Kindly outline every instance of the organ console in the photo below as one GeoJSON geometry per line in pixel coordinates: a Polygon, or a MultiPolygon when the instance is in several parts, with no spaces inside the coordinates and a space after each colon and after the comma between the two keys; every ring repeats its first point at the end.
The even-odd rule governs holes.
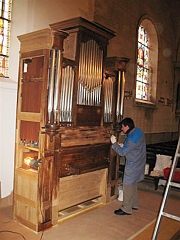
{"type": "Polygon", "coordinates": [[[21,223],[37,232],[41,231],[80,213],[109,202],[117,196],[117,184],[119,164],[119,159],[112,151],[110,147],[110,133],[114,132],[118,137],[119,131],[118,126],[123,114],[123,108],[125,77],[125,69],[128,58],[107,58],[107,48],[110,39],[116,35],[111,30],[80,17],[52,24],[49,28],[19,36],[18,38],[21,44],[20,52],[16,136],[15,172],[14,187],[14,218],[21,223]],[[32,160],[37,161],[36,168],[26,167],[23,161],[28,162],[32,160]]]}

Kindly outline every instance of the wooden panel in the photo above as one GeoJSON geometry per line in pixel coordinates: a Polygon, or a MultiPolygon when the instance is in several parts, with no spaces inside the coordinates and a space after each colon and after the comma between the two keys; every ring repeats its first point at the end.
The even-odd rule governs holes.
{"type": "Polygon", "coordinates": [[[53,45],[52,36],[52,31],[49,29],[44,29],[42,30],[36,31],[31,33],[23,34],[25,35],[18,36],[18,40],[19,39],[21,43],[21,47],[20,52],[28,52],[43,49],[51,49],[52,45],[53,45]]]}
{"type": "Polygon", "coordinates": [[[74,146],[90,145],[94,144],[105,143],[109,143],[110,145],[110,136],[109,131],[110,133],[110,128],[100,127],[79,127],[75,128],[61,128],[61,147],[74,146]]]}
{"type": "Polygon", "coordinates": [[[40,82],[29,82],[23,83],[22,90],[22,106],[21,111],[24,112],[33,112],[38,113],[40,112],[41,102],[41,96],[42,82],[38,81],[40,82]]]}
{"type": "Polygon", "coordinates": [[[22,91],[21,95],[22,99],[21,111],[24,112],[36,112],[36,113],[40,112],[41,102],[42,82],[42,76],[43,70],[44,58],[45,57],[41,56],[36,58],[28,59],[24,60],[23,72],[22,87],[22,91]]]}
{"type": "Polygon", "coordinates": [[[103,168],[108,167],[109,153],[109,144],[97,144],[99,145],[86,146],[70,148],[62,148],[60,151],[60,157],[59,161],[60,161],[59,165],[60,169],[60,177],[69,175],[74,174],[81,174],[83,173],[92,171],[103,168]]]}
{"type": "Polygon", "coordinates": [[[39,137],[40,125],[40,123],[34,122],[25,121],[21,121],[20,132],[20,139],[24,139],[27,141],[25,142],[32,141],[38,141],[39,137]]]}
{"type": "Polygon", "coordinates": [[[96,171],[89,173],[61,178],[59,184],[59,211],[68,208],[72,206],[100,196],[104,197],[106,192],[107,176],[107,169],[103,169],[103,170],[96,171]]]}
{"type": "Polygon", "coordinates": [[[38,57],[28,58],[23,60],[24,65],[23,68],[23,77],[22,81],[25,82],[33,81],[37,81],[41,80],[42,75],[43,71],[44,63],[44,56],[36,56],[38,57]]]}
{"type": "Polygon", "coordinates": [[[27,226],[31,226],[34,228],[33,226],[37,225],[38,219],[37,209],[38,207],[38,197],[37,190],[38,192],[37,180],[37,176],[38,176],[36,171],[32,170],[16,169],[15,172],[16,176],[15,183],[14,205],[15,217],[18,219],[23,219],[23,223],[27,226]]]}
{"type": "Polygon", "coordinates": [[[15,170],[18,175],[16,179],[16,186],[18,186],[18,188],[16,190],[16,194],[20,195],[29,199],[36,202],[37,200],[37,186],[38,172],[34,170],[30,169],[31,170],[26,170],[19,168],[15,170]]]}
{"type": "Polygon", "coordinates": [[[87,106],[79,106],[81,105],[77,106],[77,118],[76,123],[77,121],[77,126],[100,126],[101,124],[102,111],[101,107],[87,106]]]}

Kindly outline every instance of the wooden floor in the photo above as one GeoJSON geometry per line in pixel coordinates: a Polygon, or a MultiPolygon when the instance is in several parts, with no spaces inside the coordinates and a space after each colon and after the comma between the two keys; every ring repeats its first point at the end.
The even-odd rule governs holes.
{"type": "MultiPolygon", "coordinates": [[[[3,240],[42,240],[108,240],[122,240],[133,239],[132,236],[133,236],[142,229],[149,225],[152,221],[156,219],[162,199],[162,194],[158,192],[140,190],[139,193],[140,202],[138,211],[133,211],[132,216],[118,216],[113,213],[115,209],[121,208],[121,201],[115,200],[108,204],[81,215],[69,220],[41,233],[36,233],[30,230],[13,220],[12,213],[12,206],[6,206],[0,207],[0,239],[3,240]]],[[[173,197],[169,197],[166,206],[166,212],[179,216],[180,216],[180,195],[178,191],[173,197]]],[[[168,225],[163,231],[163,237],[157,239],[169,240],[168,232],[171,230],[168,225]]],[[[147,239],[152,239],[149,235],[147,239]]]]}
{"type": "MultiPolygon", "coordinates": [[[[175,240],[180,239],[180,223],[177,221],[170,218],[164,217],[162,216],[161,222],[160,226],[161,226],[158,232],[158,239],[161,240],[168,239],[175,240]],[[168,227],[168,232],[167,230],[168,227]]],[[[129,239],[138,240],[151,240],[153,235],[155,226],[156,224],[156,220],[153,220],[153,221],[138,232],[129,239]]]]}

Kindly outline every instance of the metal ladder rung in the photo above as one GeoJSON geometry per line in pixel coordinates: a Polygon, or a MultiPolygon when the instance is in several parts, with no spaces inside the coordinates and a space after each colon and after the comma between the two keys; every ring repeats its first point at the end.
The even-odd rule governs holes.
{"type": "Polygon", "coordinates": [[[175,187],[180,188],[180,183],[172,182],[170,182],[170,185],[175,187]]]}
{"type": "Polygon", "coordinates": [[[166,212],[162,212],[162,215],[169,218],[179,221],[180,221],[180,217],[167,213],[166,212]]]}
{"type": "Polygon", "coordinates": [[[163,212],[163,210],[165,206],[168,195],[168,193],[170,186],[172,186],[180,188],[180,183],[173,182],[172,180],[174,171],[179,160],[180,154],[180,135],[179,138],[174,159],[170,172],[167,184],[163,198],[163,200],[161,206],[156,223],[154,230],[153,237],[152,235],[152,240],[156,240],[158,232],[161,219],[161,216],[165,216],[175,220],[180,221],[180,217],[170,214],[163,212]]]}

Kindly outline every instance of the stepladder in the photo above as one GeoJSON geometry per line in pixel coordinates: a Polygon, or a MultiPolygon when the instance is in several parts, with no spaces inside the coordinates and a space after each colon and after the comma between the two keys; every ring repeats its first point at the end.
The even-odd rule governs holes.
{"type": "Polygon", "coordinates": [[[178,216],[171,214],[167,212],[165,212],[165,208],[169,195],[169,193],[171,189],[171,187],[180,188],[180,182],[174,180],[174,175],[178,165],[179,162],[180,164],[180,135],[179,138],[176,150],[172,164],[169,176],[167,182],[167,183],[162,201],[160,209],[158,215],[154,230],[152,238],[152,240],[154,240],[158,239],[159,228],[161,223],[162,216],[175,220],[180,222],[180,216],[178,216]]]}

